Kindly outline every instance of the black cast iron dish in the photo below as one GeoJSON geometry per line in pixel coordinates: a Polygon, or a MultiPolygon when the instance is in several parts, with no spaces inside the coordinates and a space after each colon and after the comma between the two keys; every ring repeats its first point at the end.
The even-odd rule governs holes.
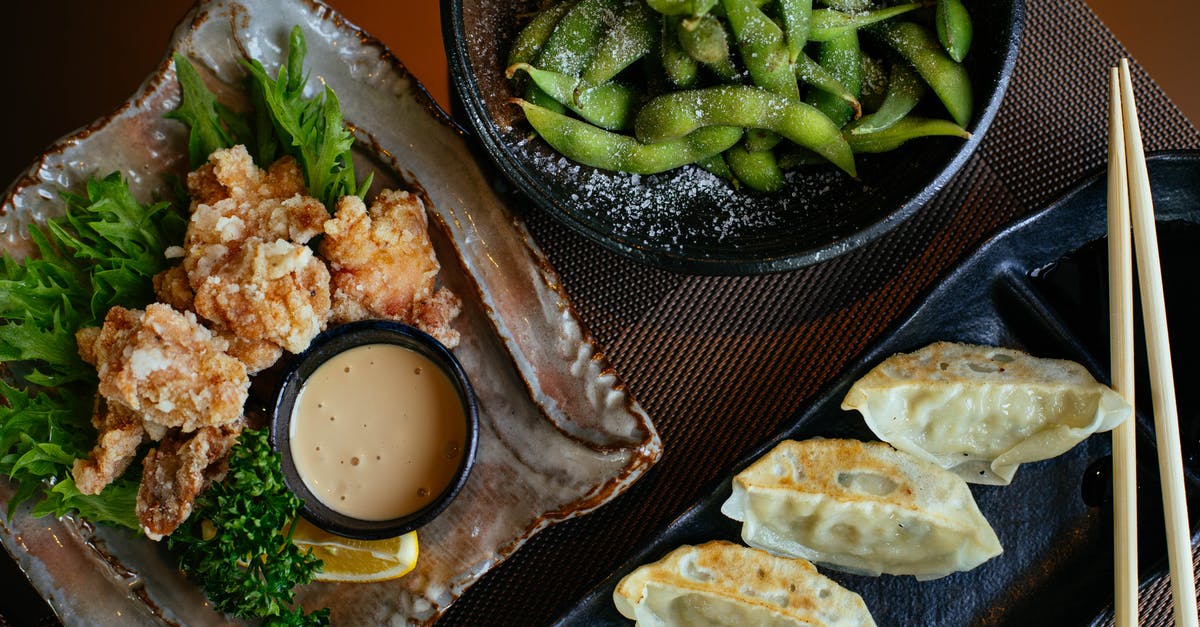
{"type": "Polygon", "coordinates": [[[307,350],[295,359],[284,374],[278,389],[271,421],[271,445],[280,454],[285,482],[292,491],[305,502],[300,513],[316,526],[341,536],[366,540],[373,540],[397,536],[417,529],[431,521],[448,506],[465,483],[475,460],[479,423],[476,398],[464,371],[450,350],[429,335],[411,326],[388,321],[368,320],[339,325],[317,336],[307,350]],[[455,476],[443,492],[423,508],[404,517],[381,521],[366,521],[340,514],[321,503],[307,488],[297,473],[288,437],[294,405],[306,379],[322,364],[336,354],[358,346],[383,343],[399,345],[422,354],[440,367],[453,384],[462,403],[467,424],[462,460],[455,476]]]}
{"type": "Polygon", "coordinates": [[[975,26],[973,47],[965,62],[974,89],[975,111],[969,140],[934,138],[914,141],[891,153],[858,156],[860,181],[835,172],[833,166],[807,166],[792,173],[794,183],[776,194],[722,191],[728,185],[690,166],[682,172],[636,177],[568,163],[542,141],[529,139],[531,132],[518,107],[505,101],[517,95],[503,76],[506,56],[522,15],[537,9],[535,1],[442,0],[442,22],[451,78],[461,110],[492,160],[515,186],[555,219],[605,248],[659,268],[698,274],[744,275],[793,269],[830,259],[872,241],[904,221],[942,189],[978,145],[997,112],[1014,66],[1026,12],[1021,0],[981,0],[968,3],[975,26]]]}
{"type": "MultiPolygon", "coordinates": [[[[719,513],[730,493],[732,476],[786,438],[805,439],[815,436],[876,440],[857,413],[841,411],[840,404],[851,384],[877,363],[894,353],[912,351],[938,339],[1017,347],[1040,356],[1076,359],[1101,380],[1109,381],[1105,240],[1106,180],[1098,177],[1044,210],[1004,230],[963,263],[853,367],[784,430],[726,472],[708,494],[633,554],[621,567],[557,621],[558,625],[629,625],[613,606],[612,593],[620,578],[639,565],[657,560],[677,546],[721,539],[739,542],[740,525],[719,513]]],[[[822,569],[824,573],[862,596],[878,625],[1086,625],[1111,606],[1113,584],[1110,438],[1095,435],[1059,458],[1021,466],[1010,486],[971,486],[979,507],[998,534],[1005,553],[970,571],[922,583],[910,577],[860,577],[822,569]]],[[[1193,533],[1200,519],[1200,388],[1186,383],[1200,377],[1200,366],[1190,357],[1200,346],[1200,332],[1192,322],[1200,315],[1200,301],[1191,293],[1200,226],[1200,152],[1162,154],[1151,159],[1149,166],[1158,221],[1175,376],[1179,384],[1180,427],[1193,533]]],[[[1138,455],[1140,571],[1144,579],[1165,569],[1165,540],[1144,355],[1138,355],[1138,455]]]]}

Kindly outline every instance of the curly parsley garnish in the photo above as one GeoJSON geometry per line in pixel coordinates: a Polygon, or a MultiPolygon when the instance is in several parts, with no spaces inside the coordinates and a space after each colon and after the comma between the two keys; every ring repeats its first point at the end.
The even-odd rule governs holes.
{"type": "Polygon", "coordinates": [[[328,623],[329,610],[325,609],[306,614],[298,607],[292,607],[294,587],[310,582],[323,563],[309,552],[303,552],[291,541],[294,522],[301,502],[284,484],[278,454],[271,450],[266,429],[244,431],[230,454],[228,474],[223,481],[215,484],[197,498],[192,515],[168,539],[169,547],[179,552],[181,569],[204,589],[216,609],[242,618],[263,619],[266,624],[319,625],[328,623]]]}

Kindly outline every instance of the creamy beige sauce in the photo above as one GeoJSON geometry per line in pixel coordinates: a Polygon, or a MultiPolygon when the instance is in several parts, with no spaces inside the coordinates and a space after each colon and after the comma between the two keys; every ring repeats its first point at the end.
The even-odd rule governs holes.
{"type": "Polygon", "coordinates": [[[431,502],[449,485],[462,459],[466,431],[464,410],[451,380],[434,362],[414,350],[391,344],[369,344],[344,351],[319,366],[305,382],[294,407],[290,429],[290,447],[298,473],[307,487],[322,503],[341,514],[364,520],[387,520],[410,514],[431,502]]]}

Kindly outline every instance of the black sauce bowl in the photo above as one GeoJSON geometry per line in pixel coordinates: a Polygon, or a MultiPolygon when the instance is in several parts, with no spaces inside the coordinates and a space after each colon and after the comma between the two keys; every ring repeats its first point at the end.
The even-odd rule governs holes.
{"type": "Polygon", "coordinates": [[[296,358],[286,369],[277,390],[271,421],[271,446],[280,454],[285,483],[304,503],[300,514],[315,525],[336,535],[365,540],[374,540],[397,536],[418,529],[431,521],[447,507],[465,484],[475,459],[479,427],[477,401],[465,372],[450,350],[432,337],[416,328],[391,321],[367,320],[337,326],[317,336],[307,350],[296,358]],[[453,479],[437,497],[424,507],[403,517],[377,521],[357,519],[337,512],[322,503],[307,487],[298,473],[290,446],[290,427],[294,407],[305,381],[321,365],[336,355],[349,349],[370,344],[393,344],[413,350],[435,363],[451,381],[462,404],[466,425],[462,459],[453,479]]]}
{"type": "MultiPolygon", "coordinates": [[[[974,91],[975,111],[968,128],[972,139],[930,138],[913,141],[890,153],[857,156],[859,181],[839,173],[831,166],[805,166],[789,175],[789,184],[780,192],[765,194],[736,190],[692,166],[662,174],[639,176],[601,170],[568,162],[540,139],[531,139],[531,128],[511,99],[520,95],[504,75],[509,48],[526,16],[545,4],[532,0],[441,0],[443,33],[459,120],[475,135],[486,154],[513,185],[552,218],[608,250],[661,269],[690,274],[745,275],[790,270],[826,261],[879,239],[928,203],[967,161],[995,117],[1013,71],[1024,22],[1025,4],[1022,0],[984,0],[967,4],[975,25],[973,47],[964,62],[974,91]]],[[[938,103],[930,102],[932,110],[921,115],[947,117],[938,103]]]]}

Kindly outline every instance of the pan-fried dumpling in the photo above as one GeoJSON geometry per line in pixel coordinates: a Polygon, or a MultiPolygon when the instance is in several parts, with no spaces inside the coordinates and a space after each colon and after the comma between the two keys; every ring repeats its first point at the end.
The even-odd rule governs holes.
{"type": "Polygon", "coordinates": [[[623,578],[614,591],[614,604],[623,616],[636,620],[637,626],[761,625],[774,627],[824,625],[831,627],[875,626],[874,622],[861,597],[818,573],[812,564],[804,560],[777,557],[762,551],[723,541],[715,541],[696,546],[681,546],[657,562],[641,566],[623,578]]]}
{"type": "Polygon", "coordinates": [[[864,575],[913,575],[922,580],[941,577],[953,572],[969,570],[1003,552],[996,535],[979,510],[966,483],[961,478],[926,461],[894,449],[885,443],[815,438],[807,441],[785,441],[734,477],[732,495],[721,508],[724,514],[743,523],[742,538],[747,544],[783,555],[804,558],[836,569],[864,575]]]}
{"type": "Polygon", "coordinates": [[[1122,397],[1097,381],[1079,364],[1063,360],[1035,358],[1018,350],[940,342],[909,354],[899,354],[885,360],[854,384],[843,401],[842,408],[860,410],[872,432],[899,449],[931,461],[975,483],[1008,485],[1020,463],[1047,459],[1062,454],[1092,434],[1113,429],[1133,413],[1122,397]]]}

